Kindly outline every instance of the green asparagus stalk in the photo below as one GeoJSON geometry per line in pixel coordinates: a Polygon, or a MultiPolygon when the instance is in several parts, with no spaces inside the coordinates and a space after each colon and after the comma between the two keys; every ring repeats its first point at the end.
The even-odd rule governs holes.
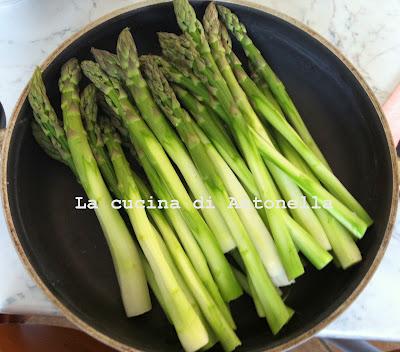
{"type": "Polygon", "coordinates": [[[80,109],[83,122],[86,131],[89,144],[102,174],[110,190],[115,196],[120,197],[120,193],[118,189],[118,185],[115,173],[110,159],[104,148],[104,142],[101,133],[100,127],[97,120],[98,118],[98,109],[96,99],[96,89],[93,84],[89,84],[81,93],[80,102],[80,109]]]}
{"type": "Polygon", "coordinates": [[[223,297],[226,302],[239,297],[242,291],[233,274],[230,267],[219,246],[213,234],[201,216],[193,206],[192,201],[177,174],[168,157],[160,144],[129,101],[127,95],[119,82],[114,79],[109,78],[100,68],[98,64],[90,61],[84,61],[81,65],[85,74],[105,96],[106,100],[109,105],[120,118],[123,122],[131,137],[131,142],[135,145],[136,151],[138,147],[143,149],[153,168],[154,167],[172,192],[174,199],[178,200],[184,218],[203,251],[207,259],[208,263],[223,297]]]}
{"type": "Polygon", "coordinates": [[[305,143],[326,167],[330,167],[319,148],[312,137],[288,93],[287,93],[284,85],[270,67],[247,33],[246,27],[239,21],[238,17],[227,8],[219,4],[218,10],[225,24],[240,43],[253,66],[256,71],[265,79],[277,100],[291,123],[305,143]]]}
{"type": "MultiPolygon", "coordinates": [[[[332,247],[332,251],[343,269],[346,269],[361,261],[362,257],[360,252],[349,231],[338,222],[332,215],[327,212],[327,210],[321,207],[322,208],[315,208],[314,210],[324,228],[332,247]]],[[[304,172],[316,182],[318,181],[313,174],[304,161],[294,148],[281,136],[277,136],[277,140],[283,153],[291,163],[304,172]]]]}
{"type": "MultiPolygon", "coordinates": [[[[217,10],[214,4],[209,4],[204,18],[208,28],[207,33],[212,33],[215,42],[220,44],[224,49],[227,58],[231,67],[237,77],[241,75],[246,75],[240,61],[233,52],[231,42],[225,26],[219,22],[217,10]]],[[[318,219],[307,203],[305,207],[296,206],[289,210],[296,221],[316,239],[323,248],[329,250],[331,247],[323,228],[318,219]]],[[[275,165],[267,160],[265,160],[275,182],[284,198],[288,204],[294,203],[299,205],[304,203],[304,197],[299,187],[294,183],[292,179],[275,165]]],[[[270,142],[279,150],[271,135],[267,132],[247,99],[243,99],[246,103],[246,108],[250,113],[248,114],[250,124],[262,137],[270,142]]]]}
{"type": "Polygon", "coordinates": [[[124,73],[122,69],[117,55],[106,50],[97,49],[92,47],[91,52],[95,58],[96,61],[100,66],[103,69],[107,68],[106,72],[109,76],[119,80],[124,77],[124,73]]]}
{"type": "MultiPolygon", "coordinates": [[[[202,322],[200,317],[192,305],[178,277],[178,273],[174,267],[173,261],[159,234],[149,220],[144,208],[138,207],[133,207],[126,209],[137,238],[146,258],[148,261],[153,272],[160,282],[161,289],[165,288],[166,292],[165,301],[168,306],[168,310],[179,338],[183,346],[186,351],[195,351],[207,344],[209,340],[208,334],[205,327],[202,322]]],[[[129,199],[135,201],[141,199],[140,193],[135,182],[128,162],[126,159],[119,141],[112,134],[109,129],[103,128],[103,132],[105,136],[105,142],[114,167],[121,193],[124,199],[129,199]]]]}
{"type": "MultiPolygon", "coordinates": [[[[367,226],[371,225],[373,222],[371,218],[359,203],[349,192],[324,163],[316,155],[313,151],[302,139],[292,126],[286,120],[273,105],[262,93],[250,78],[245,76],[239,79],[242,86],[248,85],[247,93],[251,98],[251,102],[268,122],[283,135],[302,156],[312,170],[325,186],[333,194],[349,208],[353,210],[367,226]]],[[[227,8],[218,6],[222,18],[227,26],[241,42],[254,66],[264,60],[259,52],[243,30],[243,25],[239,24],[237,18],[234,21],[234,16],[227,8]],[[257,56],[252,55],[257,51],[257,56]]],[[[276,98],[285,111],[285,106],[279,101],[279,97],[275,95],[276,98]]],[[[270,86],[272,91],[274,92],[274,87],[270,86]]],[[[268,81],[266,75],[263,75],[266,80],[268,81]]],[[[300,117],[299,121],[303,122],[300,117]]],[[[266,66],[261,63],[264,68],[266,66]]]]}
{"type": "Polygon", "coordinates": [[[209,44],[205,35],[203,26],[201,22],[196,18],[196,14],[193,8],[190,4],[188,0],[173,0],[174,9],[176,17],[178,24],[182,31],[182,32],[186,34],[192,39],[195,46],[200,55],[201,55],[208,64],[211,71],[215,73],[216,75],[220,75],[220,71],[217,65],[211,52],[209,44]]]}
{"type": "MultiPolygon", "coordinates": [[[[138,251],[123,220],[117,211],[111,207],[111,197],[101,175],[89,145],[83,126],[79,109],[80,97],[79,99],[78,85],[80,78],[80,68],[76,59],[71,59],[62,67],[59,85],[61,96],[63,116],[68,145],[79,180],[89,198],[96,200],[97,204],[96,214],[101,225],[110,249],[120,287],[122,299],[127,316],[133,316],[141,314],[151,309],[151,304],[145,277],[138,251]]],[[[42,90],[38,90],[33,82],[31,88],[31,95],[44,94],[42,90]]]]}
{"type": "MultiPolygon", "coordinates": [[[[255,179],[259,194],[264,199],[274,199],[271,195],[271,178],[261,158],[253,139],[249,137],[246,123],[224,79],[221,74],[217,74],[210,69],[206,61],[199,56],[190,39],[166,33],[159,33],[159,38],[163,53],[172,62],[178,64],[178,62],[192,69],[195,74],[204,82],[208,85],[208,88],[222,104],[226,112],[229,112],[232,117],[229,122],[242,151],[255,179]]],[[[268,218],[277,248],[289,279],[295,278],[304,272],[301,262],[285,224],[281,214],[281,209],[275,208],[267,212],[268,218]]]]}
{"type": "MultiPolygon", "coordinates": [[[[179,138],[153,100],[146,83],[141,74],[140,69],[140,62],[137,53],[136,47],[130,31],[127,28],[121,32],[118,41],[117,48],[117,52],[120,63],[124,73],[125,83],[133,97],[143,117],[163,146],[170,157],[179,168],[189,187],[197,199],[208,199],[210,195],[195,166],[179,138]]],[[[213,209],[203,208],[202,211],[204,217],[211,229],[212,229],[224,252],[227,252],[233,249],[235,245],[227,225],[224,220],[220,212],[213,209]]]]}
{"type": "Polygon", "coordinates": [[[147,260],[143,254],[141,252],[141,257],[146,278],[149,285],[161,307],[167,317],[168,321],[172,324],[173,324],[171,317],[171,315],[169,312],[169,307],[166,303],[166,301],[162,291],[161,290],[156,278],[147,260]]]}
{"type": "MultiPolygon", "coordinates": [[[[347,229],[345,228],[323,208],[315,208],[314,211],[324,228],[332,247],[333,252],[341,267],[346,269],[362,260],[361,254],[351,235],[347,229]]],[[[291,163],[311,177],[317,182],[319,182],[302,158],[297,152],[283,137],[276,133],[276,140],[283,154],[291,163]]],[[[268,86],[257,71],[253,71],[252,75],[253,79],[265,95],[274,105],[278,110],[280,107],[270,91],[268,86]]],[[[313,197],[307,196],[309,203],[314,201],[313,197]]]]}

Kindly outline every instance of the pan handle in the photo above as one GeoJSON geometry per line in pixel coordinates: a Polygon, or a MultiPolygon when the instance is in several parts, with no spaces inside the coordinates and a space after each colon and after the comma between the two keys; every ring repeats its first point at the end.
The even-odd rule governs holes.
{"type": "Polygon", "coordinates": [[[400,84],[393,92],[383,106],[383,109],[389,124],[395,146],[399,145],[400,137],[400,84]]]}

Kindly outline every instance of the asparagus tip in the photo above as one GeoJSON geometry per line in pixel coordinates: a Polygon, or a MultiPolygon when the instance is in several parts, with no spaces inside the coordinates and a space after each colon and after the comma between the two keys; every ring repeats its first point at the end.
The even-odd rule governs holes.
{"type": "Polygon", "coordinates": [[[203,19],[203,23],[204,29],[208,36],[211,37],[218,39],[219,34],[220,30],[220,24],[218,16],[218,12],[216,6],[214,2],[212,2],[207,6],[203,19]]]}
{"type": "Polygon", "coordinates": [[[132,35],[130,31],[129,27],[124,28],[119,35],[117,42],[117,56],[119,60],[120,65],[123,71],[127,70],[129,68],[135,68],[135,69],[139,68],[139,64],[137,48],[132,35]]]}

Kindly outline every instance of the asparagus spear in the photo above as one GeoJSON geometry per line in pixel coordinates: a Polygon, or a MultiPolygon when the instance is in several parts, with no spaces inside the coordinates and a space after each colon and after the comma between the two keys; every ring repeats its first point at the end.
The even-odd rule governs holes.
{"type": "Polygon", "coordinates": [[[28,99],[32,108],[34,117],[36,122],[49,142],[53,145],[65,165],[66,164],[75,174],[75,167],[68,146],[67,138],[60,122],[47,96],[46,89],[42,79],[42,74],[40,69],[36,67],[30,83],[30,90],[28,95],[28,99]]]}
{"type": "Polygon", "coordinates": [[[120,83],[114,79],[109,78],[100,68],[98,64],[90,61],[84,61],[81,65],[85,74],[105,96],[106,100],[109,105],[120,118],[123,122],[130,135],[131,141],[135,146],[136,150],[140,147],[145,153],[151,164],[157,171],[171,191],[174,199],[178,200],[181,208],[181,212],[193,234],[201,247],[220,290],[224,300],[229,301],[241,295],[241,289],[233,274],[229,265],[220,248],[218,243],[206,223],[194,207],[191,200],[180,179],[165,152],[153,134],[141,118],[134,107],[130,103],[127,96],[120,83]]]}
{"type": "MultiPolygon", "coordinates": [[[[143,117],[163,146],[170,157],[179,168],[189,187],[197,199],[203,198],[208,199],[210,195],[195,166],[179,138],[159,109],[152,98],[146,83],[142,76],[139,68],[140,64],[135,44],[131,34],[127,27],[120,34],[117,45],[117,53],[124,75],[125,83],[134,99],[143,117]]],[[[233,249],[235,245],[227,225],[224,220],[220,212],[213,209],[203,208],[202,212],[206,221],[214,233],[224,252],[227,252],[233,249]]]]}
{"type": "Polygon", "coordinates": [[[93,84],[89,84],[81,93],[80,102],[80,109],[82,118],[87,135],[88,141],[94,156],[101,172],[110,190],[115,196],[120,197],[116,176],[110,159],[104,148],[104,142],[101,133],[100,127],[97,122],[98,116],[98,109],[96,101],[96,89],[93,84]]]}
{"type": "MultiPolygon", "coordinates": [[[[341,183],[325,164],[327,163],[322,162],[310,147],[306,144],[295,130],[285,119],[273,105],[259,90],[257,86],[249,78],[245,76],[240,79],[242,87],[248,85],[247,92],[251,97],[251,101],[262,114],[265,119],[286,138],[301,155],[315,174],[327,188],[332,193],[348,207],[354,211],[367,226],[371,225],[374,222],[360,204],[341,183]]],[[[222,18],[227,26],[241,42],[254,66],[258,67],[259,63],[263,68],[267,67],[265,62],[260,53],[243,30],[243,25],[239,23],[237,18],[225,7],[219,6],[218,8],[222,18]]],[[[286,106],[279,100],[279,96],[274,92],[274,88],[270,85],[271,89],[284,111],[286,106]]],[[[267,75],[261,72],[268,83],[267,75]]],[[[300,117],[296,123],[302,122],[300,117]]]]}
{"type": "MultiPolygon", "coordinates": [[[[232,118],[227,122],[231,124],[232,129],[253,175],[257,186],[258,192],[262,199],[277,199],[271,191],[274,187],[272,179],[265,166],[258,151],[253,139],[249,135],[247,126],[243,116],[236,103],[238,99],[233,97],[224,79],[221,74],[217,74],[210,69],[207,62],[199,56],[190,39],[166,33],[159,33],[159,38],[163,53],[168,59],[175,63],[180,62],[193,69],[193,72],[204,82],[209,85],[209,89],[222,104],[226,112],[230,112],[232,118]]],[[[289,279],[295,278],[302,274],[304,270],[297,252],[284,221],[282,213],[282,209],[274,208],[268,210],[266,214],[279,253],[289,279]]],[[[229,74],[224,66],[223,72],[229,74]]],[[[231,79],[230,86],[234,85],[231,79]]],[[[219,60],[216,61],[221,64],[219,60]]]]}
{"type": "Polygon", "coordinates": [[[124,73],[122,69],[117,55],[106,50],[103,50],[92,47],[91,52],[95,58],[95,59],[102,69],[106,71],[109,76],[114,78],[120,80],[124,77],[124,73]]]}
{"type": "Polygon", "coordinates": [[[178,24],[182,31],[188,35],[192,39],[197,50],[207,63],[211,71],[215,73],[216,75],[220,75],[220,70],[216,63],[212,54],[210,48],[209,44],[205,35],[203,26],[201,22],[196,18],[196,14],[193,8],[190,4],[188,0],[173,0],[174,9],[176,17],[178,24]]]}
{"type": "MultiPolygon", "coordinates": [[[[167,249],[159,234],[149,220],[144,208],[138,207],[134,207],[126,209],[137,238],[146,258],[150,265],[153,272],[160,282],[161,289],[166,289],[165,301],[168,306],[168,310],[179,338],[183,346],[186,351],[195,351],[208,343],[209,339],[207,331],[199,316],[190,302],[188,296],[183,289],[183,286],[178,277],[177,271],[175,271],[173,262],[167,249]]],[[[122,196],[126,199],[137,200],[142,199],[131,172],[129,164],[125,157],[121,146],[116,137],[112,134],[111,130],[104,127],[103,131],[109,155],[113,164],[122,196]]]]}
{"type": "Polygon", "coordinates": [[[152,270],[147,260],[143,254],[141,252],[141,257],[146,277],[147,281],[153,292],[162,309],[166,315],[168,320],[172,325],[173,323],[171,318],[171,314],[169,312],[169,307],[166,302],[166,300],[164,296],[164,291],[163,293],[158,282],[157,284],[157,279],[152,270]]]}
{"type": "MultiPolygon", "coordinates": [[[[151,309],[151,305],[144,273],[137,249],[123,220],[117,211],[111,207],[111,197],[103,180],[87,140],[86,133],[83,127],[79,110],[79,100],[78,85],[80,77],[79,65],[76,59],[70,59],[62,68],[59,84],[62,98],[62,107],[66,137],[68,142],[67,147],[71,154],[74,166],[80,182],[89,198],[97,201],[96,213],[109,246],[120,287],[122,299],[127,316],[133,316],[141,314],[151,309]]],[[[37,73],[31,83],[30,96],[47,102],[47,111],[52,109],[48,100],[45,96],[40,74],[37,73]],[[37,89],[39,80],[42,88],[37,89]]],[[[34,111],[41,117],[41,112],[33,105],[34,111]]]]}
{"type": "Polygon", "coordinates": [[[312,137],[288,93],[286,91],[284,85],[270,67],[247,33],[246,27],[239,21],[238,17],[227,8],[221,5],[218,5],[218,10],[225,24],[236,38],[241,44],[247,57],[248,57],[254,68],[265,79],[277,100],[295,129],[303,140],[326,167],[330,167],[319,148],[312,137]]]}

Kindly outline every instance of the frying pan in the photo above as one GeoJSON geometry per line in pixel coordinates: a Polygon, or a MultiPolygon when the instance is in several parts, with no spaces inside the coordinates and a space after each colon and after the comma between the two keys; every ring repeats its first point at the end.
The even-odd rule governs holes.
{"type": "MultiPolygon", "coordinates": [[[[338,177],[374,218],[375,222],[359,244],[364,260],[345,272],[332,265],[320,272],[308,265],[306,274],[299,278],[291,290],[286,303],[297,311],[289,324],[276,336],[272,336],[265,321],[257,318],[250,300],[245,296],[232,304],[233,313],[238,325],[238,332],[243,344],[237,351],[284,350],[304,341],[329,323],[351,303],[367,283],[382,257],[390,236],[397,205],[397,178],[395,152],[385,118],[373,94],[356,71],[341,54],[315,33],[292,19],[261,6],[238,2],[228,5],[247,26],[252,38],[285,84],[311,131],[338,177]]],[[[2,184],[3,204],[9,228],[18,251],[27,268],[38,284],[66,317],[89,334],[118,349],[132,351],[177,351],[181,349],[173,330],[157,305],[147,314],[130,320],[125,317],[110,255],[94,213],[74,209],[76,196],[85,195],[68,168],[46,156],[33,140],[30,127],[32,116],[25,89],[20,98],[6,133],[3,150],[2,184]]],[[[171,3],[156,3],[152,1],[134,5],[101,19],[80,32],[57,49],[42,66],[50,99],[60,114],[60,97],[57,86],[61,65],[71,57],[90,58],[89,49],[93,46],[114,51],[118,34],[126,26],[131,27],[140,53],[158,52],[156,31],[178,31],[171,3]]],[[[200,1],[193,3],[199,16],[203,14],[207,2],[200,1]]],[[[240,47],[235,49],[241,55],[240,47]]]]}

